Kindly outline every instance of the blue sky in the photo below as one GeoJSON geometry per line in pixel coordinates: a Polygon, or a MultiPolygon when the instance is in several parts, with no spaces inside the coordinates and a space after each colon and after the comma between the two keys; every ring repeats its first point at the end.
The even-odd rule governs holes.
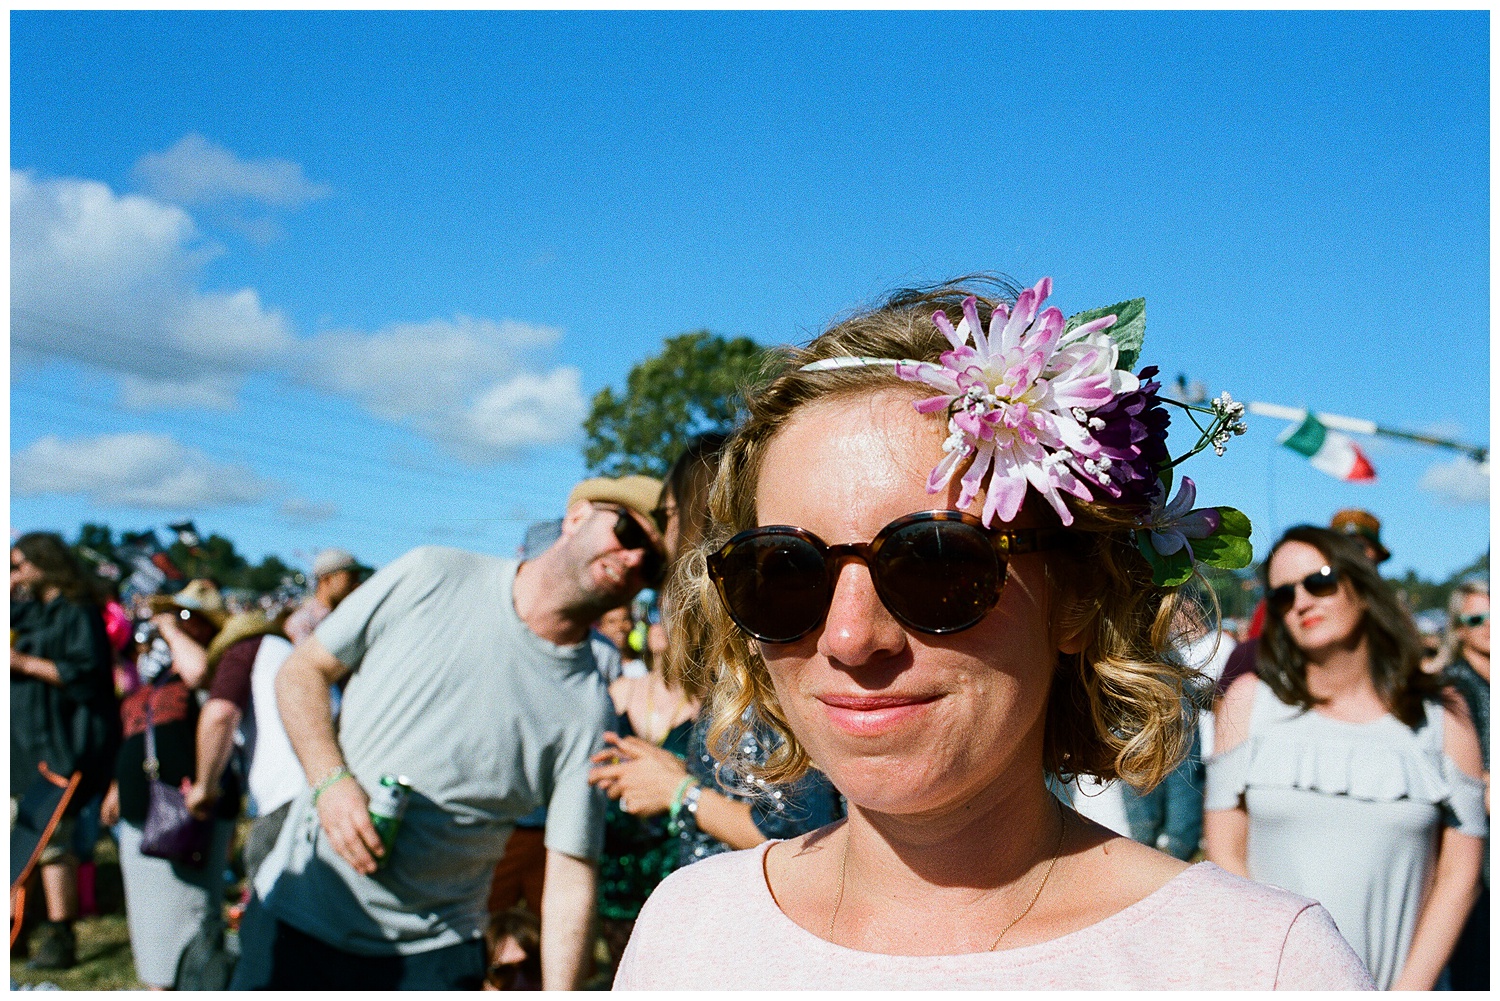
{"type": "MultiPolygon", "coordinates": [[[[529,520],[556,515],[583,469],[579,422],[590,398],[681,331],[705,328],[770,344],[809,338],[830,319],[897,286],[979,270],[1004,271],[1027,285],[1048,274],[1065,314],[1139,295],[1148,298],[1147,362],[1248,399],[1310,408],[1489,443],[1488,13],[256,13],[14,12],[11,16],[12,310],[12,527],[74,530],[85,519],[138,528],[188,516],[257,557],[271,551],[304,565],[321,545],[340,544],[376,565],[427,541],[509,554],[529,520]]],[[[1262,549],[1281,528],[1358,504],[1383,517],[1394,569],[1444,577],[1489,547],[1488,479],[1431,448],[1360,438],[1381,477],[1375,485],[1340,484],[1274,442],[1282,423],[1255,417],[1225,457],[1192,460],[1201,500],[1245,509],[1262,549]]]]}

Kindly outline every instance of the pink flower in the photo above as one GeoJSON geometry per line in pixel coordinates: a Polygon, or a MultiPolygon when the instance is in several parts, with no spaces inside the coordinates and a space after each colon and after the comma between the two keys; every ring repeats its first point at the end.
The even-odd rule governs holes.
{"type": "Polygon", "coordinates": [[[916,402],[920,413],[948,412],[950,416],[946,455],[929,476],[928,492],[942,490],[966,458],[974,459],[961,480],[960,508],[969,505],[988,482],[981,520],[987,525],[1016,518],[1029,484],[1054,508],[1065,526],[1074,520],[1063,495],[1094,499],[1079,471],[1096,475],[1101,461],[1106,470],[1110,462],[1089,430],[1102,426],[1087,414],[1138,386],[1135,376],[1115,369],[1119,351],[1106,332],[1116,319],[1113,315],[1094,320],[1064,334],[1065,318],[1056,307],[1039,308],[1051,291],[1051,278],[1043,278],[1035,287],[1021,292],[1013,308],[997,304],[986,333],[979,319],[975,298],[964,300],[962,321],[955,329],[944,312],[935,313],[932,320],[953,347],[940,356],[940,364],[902,362],[895,367],[900,378],[928,383],[942,393],[916,402]]]}

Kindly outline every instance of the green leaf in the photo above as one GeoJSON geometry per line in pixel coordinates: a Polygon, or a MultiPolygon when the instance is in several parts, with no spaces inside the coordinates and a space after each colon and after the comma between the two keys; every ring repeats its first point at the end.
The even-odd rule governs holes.
{"type": "Polygon", "coordinates": [[[1216,533],[1205,539],[1189,540],[1195,557],[1200,563],[1225,569],[1238,569],[1248,566],[1253,558],[1253,548],[1248,538],[1239,536],[1216,533]]]}
{"type": "Polygon", "coordinates": [[[1238,569],[1248,566],[1253,559],[1253,548],[1249,540],[1251,532],[1251,522],[1243,513],[1233,507],[1215,507],[1221,519],[1219,528],[1208,538],[1200,540],[1190,540],[1194,557],[1201,563],[1225,569],[1238,569]]]}
{"type": "Polygon", "coordinates": [[[1252,530],[1251,523],[1247,516],[1234,507],[1220,506],[1213,509],[1220,515],[1221,523],[1216,534],[1228,535],[1247,539],[1251,536],[1252,530]]]}
{"type": "Polygon", "coordinates": [[[1138,548],[1152,566],[1153,574],[1153,582],[1159,586],[1176,586],[1184,583],[1192,577],[1193,569],[1192,559],[1185,548],[1166,557],[1158,553],[1151,543],[1149,533],[1143,530],[1136,533],[1136,539],[1138,548]]]}
{"type": "Polygon", "coordinates": [[[1119,347],[1118,367],[1133,372],[1140,355],[1145,335],[1145,298],[1137,298],[1110,306],[1093,309],[1077,314],[1067,321],[1066,331],[1070,331],[1083,324],[1110,314],[1116,314],[1117,320],[1107,332],[1119,347]]]}

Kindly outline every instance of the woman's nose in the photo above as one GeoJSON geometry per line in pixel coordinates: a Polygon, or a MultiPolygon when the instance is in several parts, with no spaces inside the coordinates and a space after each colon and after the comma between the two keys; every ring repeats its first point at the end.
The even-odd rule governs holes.
{"type": "Polygon", "coordinates": [[[901,652],[907,644],[906,632],[880,601],[868,568],[861,562],[852,560],[844,563],[837,576],[830,606],[818,643],[818,651],[832,662],[854,667],[864,665],[901,652]]]}

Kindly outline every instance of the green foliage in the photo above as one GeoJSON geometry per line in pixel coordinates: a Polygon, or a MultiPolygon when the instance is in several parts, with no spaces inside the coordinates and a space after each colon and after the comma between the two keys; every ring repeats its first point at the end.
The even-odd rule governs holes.
{"type": "Polygon", "coordinates": [[[1154,582],[1160,586],[1175,586],[1183,584],[1193,576],[1193,560],[1185,547],[1169,555],[1160,554],[1151,543],[1148,531],[1136,531],[1137,547],[1152,566],[1154,582]]]}
{"type": "Polygon", "coordinates": [[[712,431],[729,431],[742,410],[742,391],[757,379],[767,351],[745,336],[727,339],[704,330],[668,338],[661,353],[632,367],[622,396],[607,386],[594,397],[590,413],[583,423],[586,434],[584,457],[589,472],[596,475],[618,476],[633,473],[662,477],[678,454],[695,436],[712,431]]]}
{"type": "Polygon", "coordinates": [[[1253,558],[1253,548],[1250,542],[1251,523],[1243,513],[1231,507],[1217,507],[1213,509],[1220,515],[1220,526],[1212,535],[1202,540],[1190,540],[1194,556],[1199,562],[1224,569],[1236,569],[1248,566],[1253,558]]]}
{"type": "Polygon", "coordinates": [[[115,559],[113,532],[107,524],[83,523],[74,547],[86,547],[111,560],[115,559]]]}
{"type": "Polygon", "coordinates": [[[1116,315],[1116,322],[1107,331],[1119,348],[1118,367],[1133,372],[1141,352],[1145,335],[1145,298],[1137,298],[1109,306],[1084,311],[1068,319],[1065,329],[1070,331],[1083,324],[1110,314],[1116,315]]]}
{"type": "MultiPolygon", "coordinates": [[[[165,549],[170,559],[190,579],[202,577],[212,578],[221,588],[240,588],[262,593],[272,591],[282,583],[283,578],[298,572],[275,555],[268,555],[256,566],[237,551],[231,540],[215,533],[207,536],[198,546],[191,549],[176,539],[165,549]]],[[[87,549],[112,561],[118,560],[115,544],[123,545],[132,532],[122,532],[117,539],[108,524],[84,523],[73,545],[74,551],[83,557],[85,566],[93,565],[94,560],[80,550],[87,549]]],[[[129,576],[131,568],[121,567],[122,575],[129,576]]]]}
{"type": "Polygon", "coordinates": [[[245,572],[243,586],[261,594],[272,591],[281,585],[283,579],[296,573],[295,569],[287,566],[276,555],[268,555],[258,566],[248,567],[245,572]]]}
{"type": "Polygon", "coordinates": [[[1422,579],[1414,571],[1408,570],[1404,577],[1386,579],[1405,607],[1413,612],[1431,609],[1445,610],[1451,593],[1464,578],[1474,574],[1489,576],[1489,553],[1485,552],[1472,563],[1456,572],[1443,582],[1433,582],[1422,579]]]}
{"type": "Polygon", "coordinates": [[[1213,592],[1217,599],[1222,616],[1226,618],[1247,619],[1252,615],[1260,596],[1261,591],[1254,566],[1231,570],[1205,566],[1199,568],[1201,580],[1196,580],[1189,586],[1204,609],[1210,607],[1211,603],[1204,592],[1205,587],[1213,592]]]}

